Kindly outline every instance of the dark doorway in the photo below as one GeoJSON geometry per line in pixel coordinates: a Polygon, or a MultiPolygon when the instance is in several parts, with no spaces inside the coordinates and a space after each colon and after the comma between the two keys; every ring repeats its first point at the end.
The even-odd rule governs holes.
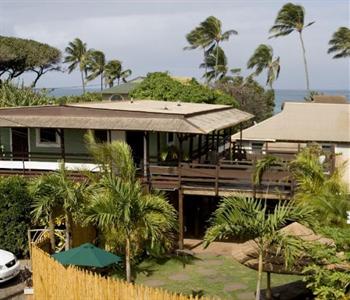
{"type": "Polygon", "coordinates": [[[144,133],[141,131],[127,131],[126,134],[126,141],[131,148],[133,156],[134,161],[136,165],[136,166],[140,167],[143,160],[144,150],[144,133]]]}
{"type": "Polygon", "coordinates": [[[24,159],[28,158],[28,129],[26,128],[13,128],[11,129],[12,135],[12,148],[13,158],[16,159],[24,159]]]}
{"type": "Polygon", "coordinates": [[[219,198],[217,197],[195,196],[185,195],[184,200],[184,233],[186,238],[193,238],[200,239],[204,237],[205,232],[209,225],[209,221],[214,211],[218,208],[219,198]]]}

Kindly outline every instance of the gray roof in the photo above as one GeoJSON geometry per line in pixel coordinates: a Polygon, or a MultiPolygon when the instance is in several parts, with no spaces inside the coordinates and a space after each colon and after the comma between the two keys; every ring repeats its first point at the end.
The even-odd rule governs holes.
{"type": "MultiPolygon", "coordinates": [[[[333,142],[350,143],[350,104],[318,103],[305,103],[285,102],[282,112],[251,127],[243,130],[242,135],[243,140],[250,140],[300,142],[333,142]]],[[[232,140],[239,140],[239,133],[232,136],[232,140]]]]}
{"type": "Polygon", "coordinates": [[[102,94],[114,95],[115,94],[128,94],[140,84],[144,79],[144,77],[136,77],[134,79],[122,84],[114,86],[110,88],[104,89],[102,92],[102,94]]]}
{"type": "Polygon", "coordinates": [[[161,101],[145,100],[136,100],[134,101],[110,101],[95,103],[82,103],[59,106],[40,106],[9,108],[4,108],[0,109],[0,127],[21,127],[44,128],[68,128],[91,129],[130,130],[205,134],[217,130],[230,127],[253,118],[251,114],[238,110],[226,105],[219,105],[188,103],[181,103],[161,101]]]}

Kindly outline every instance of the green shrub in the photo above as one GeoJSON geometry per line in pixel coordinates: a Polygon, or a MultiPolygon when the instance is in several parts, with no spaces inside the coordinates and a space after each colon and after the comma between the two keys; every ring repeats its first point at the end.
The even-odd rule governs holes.
{"type": "Polygon", "coordinates": [[[8,250],[20,257],[25,256],[28,252],[27,230],[29,229],[31,221],[30,210],[31,212],[31,199],[28,190],[27,180],[20,176],[13,176],[9,177],[0,177],[0,249],[8,250]]]}
{"type": "Polygon", "coordinates": [[[131,92],[130,97],[137,99],[149,99],[171,101],[175,101],[179,100],[185,102],[205,103],[214,104],[223,104],[230,105],[237,107],[238,105],[234,98],[224,92],[210,88],[199,83],[194,79],[186,82],[182,82],[179,80],[173,78],[166,73],[156,72],[154,73],[149,73],[142,83],[131,92]]]}

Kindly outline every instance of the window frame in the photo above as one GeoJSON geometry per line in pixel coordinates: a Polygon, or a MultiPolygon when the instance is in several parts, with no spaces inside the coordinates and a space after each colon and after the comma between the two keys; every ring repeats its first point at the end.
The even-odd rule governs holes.
{"type": "Polygon", "coordinates": [[[61,140],[56,128],[36,128],[36,147],[41,147],[41,148],[45,147],[50,148],[59,148],[61,144],[61,140]],[[54,142],[42,142],[41,139],[41,131],[42,129],[51,130],[55,130],[56,141],[54,142]]]}

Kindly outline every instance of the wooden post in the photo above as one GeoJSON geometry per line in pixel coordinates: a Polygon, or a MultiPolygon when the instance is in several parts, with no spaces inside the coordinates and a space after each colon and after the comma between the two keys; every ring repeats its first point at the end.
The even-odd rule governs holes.
{"type": "Polygon", "coordinates": [[[243,130],[242,127],[242,122],[240,125],[240,149],[242,149],[242,143],[243,145],[242,140],[243,136],[242,131],[243,130]]]}
{"type": "Polygon", "coordinates": [[[267,283],[266,294],[266,298],[267,300],[271,300],[272,298],[271,282],[271,273],[269,272],[267,272],[267,283]]]}
{"type": "Polygon", "coordinates": [[[209,145],[209,134],[207,134],[206,137],[205,153],[206,154],[205,159],[207,160],[208,159],[209,145]]]}
{"type": "Polygon", "coordinates": [[[160,161],[160,155],[161,157],[160,148],[160,132],[157,132],[157,165],[160,161]]]}
{"type": "Polygon", "coordinates": [[[151,189],[151,185],[149,173],[149,134],[148,132],[144,132],[144,177],[146,178],[149,189],[151,189]]]}
{"type": "Polygon", "coordinates": [[[177,135],[179,142],[179,158],[178,156],[179,163],[181,163],[183,159],[183,138],[181,134],[177,134],[177,135]]]}
{"type": "Polygon", "coordinates": [[[200,164],[201,162],[201,157],[202,153],[201,149],[202,145],[202,137],[201,133],[198,137],[198,160],[200,164]]]}
{"type": "Polygon", "coordinates": [[[65,144],[64,133],[64,129],[60,129],[59,132],[60,140],[61,156],[61,157],[63,161],[64,164],[65,160],[65,144]]]}
{"type": "Polygon", "coordinates": [[[184,214],[183,205],[183,193],[180,186],[178,193],[178,205],[179,223],[179,235],[178,248],[182,250],[184,246],[184,219],[183,212],[184,214]]]}
{"type": "Polygon", "coordinates": [[[189,158],[192,163],[193,153],[193,135],[190,135],[189,148],[189,158]]]}

